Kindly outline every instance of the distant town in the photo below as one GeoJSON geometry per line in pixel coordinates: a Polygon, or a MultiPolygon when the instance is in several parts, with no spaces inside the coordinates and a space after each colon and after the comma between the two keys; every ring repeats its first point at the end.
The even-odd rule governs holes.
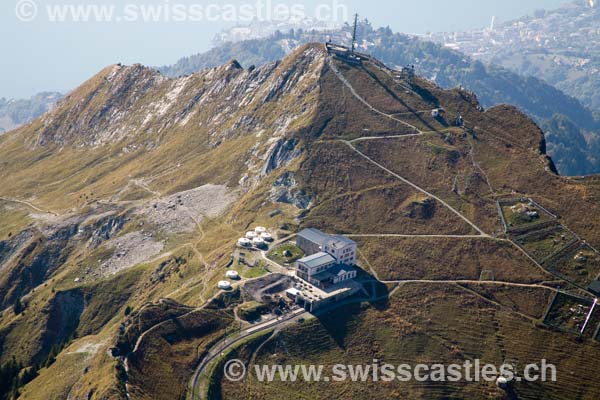
{"type": "MultiPolygon", "coordinates": [[[[542,49],[548,53],[553,53],[558,50],[569,49],[573,55],[580,51],[592,52],[600,36],[600,29],[597,23],[598,6],[595,0],[588,0],[580,5],[575,3],[567,5],[552,11],[540,10],[535,12],[533,16],[524,17],[514,21],[500,24],[493,16],[488,27],[481,29],[463,32],[441,32],[422,35],[415,35],[424,39],[436,42],[450,48],[488,62],[499,52],[504,53],[509,53],[517,49],[542,49]]],[[[586,58],[582,58],[570,62],[574,63],[573,67],[583,66],[591,61],[586,58]]],[[[570,58],[555,57],[555,63],[569,62],[570,58]]]]}

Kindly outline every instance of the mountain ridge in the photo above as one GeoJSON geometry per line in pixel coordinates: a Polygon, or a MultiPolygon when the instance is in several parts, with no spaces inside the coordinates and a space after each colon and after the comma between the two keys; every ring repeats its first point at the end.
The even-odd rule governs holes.
{"type": "MultiPolygon", "coordinates": [[[[484,343],[502,341],[503,348],[515,348],[515,358],[524,359],[546,355],[563,366],[583,362],[582,354],[598,354],[591,339],[582,339],[581,352],[561,352],[565,345],[575,345],[578,339],[565,332],[555,332],[522,316],[543,314],[543,305],[560,284],[570,293],[587,296],[585,290],[548,273],[514,243],[502,225],[497,200],[532,196],[593,246],[600,245],[598,221],[586,216],[600,213],[598,177],[570,178],[553,174],[551,160],[544,153],[544,135],[537,125],[514,106],[502,105],[483,110],[475,94],[459,87],[446,91],[425,78],[396,71],[365,55],[360,66],[329,54],[322,43],[305,45],[283,60],[244,70],[235,62],[177,79],[159,79],[151,68],[110,66],[80,87],[49,114],[0,138],[0,218],[7,222],[0,231],[0,363],[7,364],[12,358],[35,374],[21,389],[26,398],[117,399],[184,397],[201,356],[239,324],[235,308],[249,300],[236,289],[272,272],[287,274],[287,269],[266,261],[260,252],[244,251],[245,264],[235,261],[236,241],[255,225],[267,227],[284,240],[307,226],[356,237],[361,247],[361,275],[367,292],[382,300],[342,309],[345,321],[328,322],[333,314],[287,327],[282,334],[321,338],[335,346],[309,347],[315,360],[325,362],[329,351],[346,347],[346,355],[379,357],[381,347],[416,358],[419,346],[397,346],[425,333],[432,320],[414,311],[437,303],[435,325],[441,345],[430,348],[432,358],[446,357],[453,342],[453,357],[470,359],[488,352],[484,343]],[[537,339],[528,344],[490,328],[471,342],[473,318],[462,326],[456,324],[469,316],[490,316],[537,339]],[[491,290],[505,280],[511,291],[518,309],[493,305],[461,287],[465,279],[478,290],[491,290]],[[221,292],[216,286],[230,268],[240,271],[242,278],[232,292],[221,292]],[[423,239],[435,249],[450,249],[433,261],[422,258],[423,239]],[[428,261],[427,268],[404,268],[404,259],[428,261]],[[478,282],[483,275],[501,277],[498,283],[478,282]],[[379,282],[378,275],[415,282],[379,282]],[[433,289],[425,279],[441,280],[442,289],[433,289]],[[375,332],[382,322],[399,329],[375,332]],[[428,302],[429,297],[447,294],[449,300],[428,302]],[[441,320],[449,323],[453,332],[440,330],[441,320]],[[443,117],[431,112],[444,107],[443,117]],[[541,299],[530,292],[543,291],[541,299]]],[[[591,381],[586,393],[597,393],[592,369],[583,368],[579,379],[549,385],[547,389],[570,395],[581,388],[581,381],[591,381]]],[[[441,390],[457,396],[500,392],[497,388],[458,385],[441,390]]],[[[230,399],[245,396],[218,378],[214,381],[230,399]]],[[[424,388],[379,388],[383,397],[403,389],[416,396],[424,388]]],[[[280,398],[281,386],[277,383],[265,393],[266,398],[280,398]]],[[[271,357],[277,351],[268,344],[258,356],[271,357]]],[[[349,387],[350,396],[362,396],[365,388],[349,387]]],[[[518,387],[529,397],[536,388],[518,387]]],[[[429,388],[432,399],[439,391],[429,388]]]]}
{"type": "MultiPolygon", "coordinates": [[[[538,123],[546,129],[549,153],[553,155],[559,171],[566,175],[588,175],[600,171],[596,155],[600,140],[597,140],[600,123],[590,110],[585,108],[579,101],[538,79],[531,77],[521,77],[513,72],[493,65],[488,66],[465,55],[442,47],[436,44],[393,32],[388,28],[375,29],[367,22],[360,22],[359,27],[359,37],[363,38],[358,47],[372,54],[389,65],[398,68],[414,63],[419,74],[429,77],[447,89],[461,85],[477,93],[486,108],[496,104],[509,103],[521,108],[534,117],[538,123]],[[577,129],[569,131],[556,130],[561,115],[566,116],[577,129]],[[583,142],[586,146],[575,146],[583,142]]],[[[286,33],[277,33],[272,37],[228,44],[194,56],[184,58],[172,66],[158,68],[167,75],[176,76],[224,62],[230,58],[237,58],[244,65],[260,64],[279,58],[297,46],[310,41],[324,41],[331,39],[342,43],[350,41],[352,28],[347,25],[339,30],[325,32],[297,31],[286,33]]]]}

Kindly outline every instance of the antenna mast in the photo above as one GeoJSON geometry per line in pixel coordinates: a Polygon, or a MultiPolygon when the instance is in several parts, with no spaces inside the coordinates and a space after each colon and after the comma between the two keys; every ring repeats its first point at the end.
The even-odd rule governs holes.
{"type": "Polygon", "coordinates": [[[354,53],[356,46],[357,27],[358,23],[358,14],[359,13],[355,14],[355,18],[354,25],[352,43],[352,53],[354,53]]]}

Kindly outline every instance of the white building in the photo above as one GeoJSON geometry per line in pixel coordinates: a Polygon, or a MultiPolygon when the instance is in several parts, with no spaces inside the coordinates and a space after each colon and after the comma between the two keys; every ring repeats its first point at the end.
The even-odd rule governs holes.
{"type": "Polygon", "coordinates": [[[334,257],[337,263],[344,264],[352,266],[356,264],[357,258],[357,243],[346,237],[339,235],[329,235],[324,233],[317,229],[309,228],[302,231],[296,236],[296,244],[308,256],[321,252],[327,253],[334,257]]]}
{"type": "Polygon", "coordinates": [[[301,259],[297,261],[297,275],[301,278],[312,283],[312,277],[331,268],[336,265],[336,259],[329,254],[323,252],[319,252],[301,259]]]}
{"type": "Polygon", "coordinates": [[[357,260],[357,246],[356,242],[342,236],[337,236],[325,241],[323,246],[323,250],[327,253],[332,255],[336,260],[340,264],[355,265],[357,260]]]}
{"type": "Polygon", "coordinates": [[[298,277],[320,288],[325,288],[329,286],[336,285],[342,282],[356,278],[357,274],[357,270],[351,267],[356,264],[357,258],[357,243],[345,237],[337,235],[328,235],[316,229],[306,229],[298,234],[296,241],[297,245],[305,252],[306,256],[297,261],[297,268],[296,273],[298,277]]]}

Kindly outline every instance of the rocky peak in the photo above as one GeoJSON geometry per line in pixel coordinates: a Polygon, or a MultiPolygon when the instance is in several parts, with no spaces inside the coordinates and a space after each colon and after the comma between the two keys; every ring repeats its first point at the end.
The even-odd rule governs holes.
{"type": "MultiPolygon", "coordinates": [[[[31,141],[34,146],[69,145],[95,147],[118,142],[137,142],[138,146],[154,146],[172,131],[194,127],[213,133],[223,131],[226,137],[246,125],[251,125],[247,131],[256,132],[271,127],[257,124],[256,114],[265,103],[280,101],[285,95],[297,100],[316,88],[324,65],[325,53],[322,46],[313,44],[302,47],[281,62],[270,63],[256,68],[244,69],[235,59],[222,66],[174,79],[166,78],[155,70],[138,64],[129,66],[115,65],[107,67],[72,92],[51,111],[29,126],[32,131],[31,141]]],[[[286,124],[284,120],[270,125],[276,129],[286,124]]]]}

